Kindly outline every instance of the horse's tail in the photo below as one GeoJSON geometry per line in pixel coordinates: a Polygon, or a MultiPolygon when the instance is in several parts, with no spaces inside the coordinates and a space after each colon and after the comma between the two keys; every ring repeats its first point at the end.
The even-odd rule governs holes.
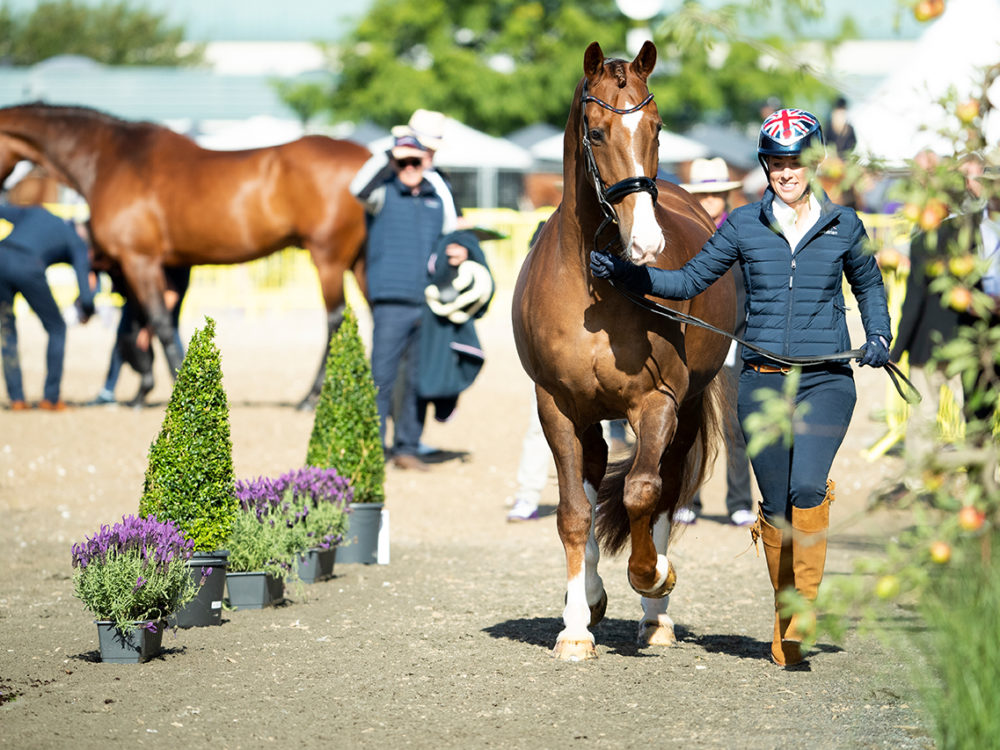
{"type": "MultiPolygon", "coordinates": [[[[681,463],[680,490],[673,507],[668,497],[665,508],[661,497],[661,506],[664,512],[673,513],[676,507],[687,505],[710,473],[715,461],[724,430],[723,409],[733,408],[730,385],[723,370],[713,379],[700,396],[700,404],[695,405],[694,419],[700,416],[700,426],[681,463]]],[[[629,538],[630,522],[623,500],[625,479],[634,462],[635,452],[634,446],[630,455],[609,465],[599,489],[595,528],[595,536],[604,552],[614,555],[620,552],[629,538]]],[[[663,462],[670,462],[669,448],[663,462]]]]}

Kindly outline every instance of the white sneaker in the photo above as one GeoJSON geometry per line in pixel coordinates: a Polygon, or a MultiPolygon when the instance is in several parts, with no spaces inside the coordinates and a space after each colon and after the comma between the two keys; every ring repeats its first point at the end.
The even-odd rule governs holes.
{"type": "Polygon", "coordinates": [[[527,500],[519,499],[515,503],[513,508],[507,515],[507,522],[519,522],[537,519],[539,517],[537,504],[527,500]]]}
{"type": "Polygon", "coordinates": [[[756,516],[750,509],[739,509],[731,514],[730,518],[733,525],[740,526],[742,527],[752,525],[756,520],[756,516]]]}
{"type": "Polygon", "coordinates": [[[673,517],[673,522],[688,525],[695,524],[697,517],[693,509],[689,507],[683,507],[676,510],[673,517]]]}

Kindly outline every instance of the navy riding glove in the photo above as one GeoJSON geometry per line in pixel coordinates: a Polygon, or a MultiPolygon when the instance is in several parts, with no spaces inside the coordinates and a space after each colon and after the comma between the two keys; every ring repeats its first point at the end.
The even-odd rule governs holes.
{"type": "Polygon", "coordinates": [[[641,293],[650,293],[652,286],[649,271],[644,267],[638,266],[614,256],[596,251],[591,251],[590,258],[590,268],[595,277],[620,281],[624,286],[641,293]]]}
{"type": "Polygon", "coordinates": [[[871,335],[868,339],[864,347],[864,352],[862,356],[858,358],[861,366],[880,367],[884,367],[889,361],[889,351],[887,343],[883,337],[879,335],[871,335]]]}

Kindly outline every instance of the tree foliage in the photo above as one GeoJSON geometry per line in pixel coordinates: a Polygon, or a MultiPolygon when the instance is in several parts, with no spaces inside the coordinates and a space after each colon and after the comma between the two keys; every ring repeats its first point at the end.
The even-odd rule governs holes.
{"type": "Polygon", "coordinates": [[[184,38],[184,27],[169,27],[162,16],[140,7],[134,9],[127,0],[109,1],[93,7],[77,0],[43,0],[30,12],[14,14],[5,5],[0,10],[0,59],[12,65],[30,65],[60,54],[82,55],[108,65],[186,65],[200,63],[203,57],[203,45],[195,45],[184,51],[179,51],[184,38]]]}
{"type": "MultiPolygon", "coordinates": [[[[542,121],[562,128],[575,86],[582,74],[582,55],[590,41],[599,41],[607,56],[631,57],[625,50],[629,22],[611,0],[597,0],[584,4],[568,0],[377,0],[346,40],[340,59],[341,70],[330,105],[337,119],[367,119],[387,127],[406,121],[416,108],[438,109],[476,128],[499,135],[542,121]]],[[[750,5],[735,2],[710,13],[692,1],[651,29],[661,57],[650,83],[665,124],[678,130],[704,120],[745,123],[758,120],[760,106],[770,95],[803,106],[831,98],[833,91],[814,77],[815,70],[797,60],[794,40],[801,21],[814,18],[821,0],[785,0],[781,4],[758,0],[750,5]],[[772,34],[778,27],[785,35],[758,40],[743,33],[753,19],[776,16],[780,7],[780,20],[766,23],[772,34]]]]}

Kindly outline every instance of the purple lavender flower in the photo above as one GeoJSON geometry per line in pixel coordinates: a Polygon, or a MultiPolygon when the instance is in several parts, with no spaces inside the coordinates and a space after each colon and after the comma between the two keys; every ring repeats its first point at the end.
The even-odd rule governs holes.
{"type": "Polygon", "coordinates": [[[148,581],[140,575],[138,576],[136,584],[133,588],[133,592],[137,591],[148,581]]]}
{"type": "Polygon", "coordinates": [[[73,566],[83,568],[94,562],[105,562],[109,555],[115,555],[134,550],[139,552],[143,560],[159,565],[165,565],[178,556],[186,560],[190,558],[193,550],[193,541],[185,538],[172,521],[159,521],[154,514],[145,518],[130,516],[123,517],[122,521],[111,526],[104,524],[96,535],[86,538],[84,542],[72,545],[71,549],[73,566]]]}

